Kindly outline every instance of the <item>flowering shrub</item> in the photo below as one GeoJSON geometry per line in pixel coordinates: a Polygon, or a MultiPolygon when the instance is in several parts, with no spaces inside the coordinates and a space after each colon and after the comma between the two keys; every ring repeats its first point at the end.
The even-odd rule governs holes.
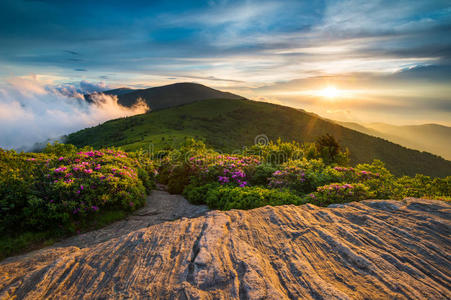
{"type": "Polygon", "coordinates": [[[272,174],[272,176],[268,179],[270,188],[288,188],[301,195],[312,192],[319,186],[332,182],[337,177],[330,173],[330,167],[326,166],[321,160],[311,160],[303,159],[291,161],[280,166],[280,168],[272,174]]]}
{"type": "Polygon", "coordinates": [[[368,199],[371,195],[368,188],[363,184],[359,183],[351,184],[332,183],[332,184],[321,186],[317,188],[317,191],[307,196],[308,201],[321,206],[328,205],[334,203],[342,203],[347,202],[358,201],[368,199]]]}
{"type": "Polygon", "coordinates": [[[152,186],[152,179],[156,174],[152,162],[144,159],[137,154],[129,155],[122,151],[111,149],[96,151],[83,151],[66,155],[49,153],[43,154],[18,154],[13,151],[0,150],[0,232],[7,233],[26,231],[58,229],[71,232],[83,227],[86,221],[105,210],[119,210],[132,211],[143,205],[146,193],[152,186]]]}
{"type": "Polygon", "coordinates": [[[278,170],[273,173],[271,178],[269,178],[269,186],[273,188],[288,187],[299,185],[303,186],[303,184],[306,180],[305,174],[304,170],[296,166],[287,166],[282,170],[278,170]]]}
{"type": "Polygon", "coordinates": [[[254,173],[256,168],[261,163],[257,158],[250,156],[240,156],[222,155],[212,152],[192,156],[188,156],[185,161],[170,162],[170,159],[165,159],[160,165],[160,174],[165,174],[165,178],[161,178],[161,182],[168,184],[168,191],[171,193],[181,193],[187,184],[192,184],[199,186],[209,183],[218,183],[222,185],[232,185],[242,187],[249,185],[249,181],[254,173]]]}

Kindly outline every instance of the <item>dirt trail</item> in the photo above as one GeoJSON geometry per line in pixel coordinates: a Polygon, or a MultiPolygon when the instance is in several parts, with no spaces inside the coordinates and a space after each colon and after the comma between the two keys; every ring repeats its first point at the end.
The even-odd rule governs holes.
{"type": "Polygon", "coordinates": [[[129,298],[160,299],[425,299],[451,299],[451,205],[445,202],[415,199],[401,201],[371,200],[325,208],[309,205],[295,206],[265,207],[247,211],[236,210],[221,212],[191,206],[180,196],[172,196],[162,191],[155,191],[150,198],[149,206],[135,216],[101,230],[72,238],[50,248],[39,250],[25,256],[7,259],[0,264],[0,299],[15,296],[20,299],[92,299],[129,298]],[[173,221],[164,220],[185,216],[194,216],[203,215],[195,218],[183,218],[173,221]]]}

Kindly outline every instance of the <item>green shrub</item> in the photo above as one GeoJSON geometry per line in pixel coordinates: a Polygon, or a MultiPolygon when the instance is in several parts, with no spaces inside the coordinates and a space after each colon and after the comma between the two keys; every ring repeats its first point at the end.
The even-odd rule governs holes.
{"type": "Polygon", "coordinates": [[[361,183],[349,184],[334,183],[318,187],[316,192],[312,193],[304,199],[305,201],[321,206],[326,206],[330,204],[337,203],[343,203],[347,202],[358,201],[370,198],[371,194],[368,187],[361,183]]]}
{"type": "Polygon", "coordinates": [[[277,166],[271,164],[263,163],[255,167],[255,170],[252,177],[249,180],[250,184],[252,185],[256,185],[267,186],[268,184],[269,179],[277,169],[277,166]]]}
{"type": "Polygon", "coordinates": [[[184,165],[177,165],[172,168],[169,172],[168,181],[168,192],[172,194],[180,194],[182,193],[185,186],[188,185],[190,176],[189,169],[184,165]]]}
{"type": "Polygon", "coordinates": [[[216,189],[220,187],[220,184],[216,183],[211,183],[205,185],[199,186],[192,184],[186,186],[183,192],[183,194],[188,201],[193,204],[199,205],[204,204],[206,204],[206,197],[208,193],[209,189],[210,190],[216,189]]]}
{"type": "Polygon", "coordinates": [[[223,186],[219,186],[215,188],[209,188],[205,198],[205,202],[210,208],[215,209],[227,210],[230,209],[250,209],[268,205],[276,205],[293,204],[298,205],[304,203],[303,199],[287,190],[280,190],[268,189],[260,187],[243,187],[223,186]]]}

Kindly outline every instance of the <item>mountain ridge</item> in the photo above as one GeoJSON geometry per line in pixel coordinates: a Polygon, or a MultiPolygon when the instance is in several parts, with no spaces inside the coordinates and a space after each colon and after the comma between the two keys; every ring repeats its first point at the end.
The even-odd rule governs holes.
{"type": "Polygon", "coordinates": [[[428,152],[439,155],[448,160],[451,160],[451,127],[439,124],[404,125],[401,126],[383,123],[376,123],[362,124],[355,122],[345,122],[335,121],[339,124],[348,128],[359,131],[366,134],[385,139],[411,149],[428,152]]]}
{"type": "MultiPolygon", "coordinates": [[[[155,111],[163,109],[191,103],[202,100],[219,98],[224,99],[245,99],[244,97],[227,92],[214,89],[198,83],[186,82],[182,82],[172,84],[144,89],[137,89],[121,88],[105,91],[101,93],[117,96],[119,104],[130,108],[139,99],[143,100],[149,107],[151,111],[155,111]]],[[[90,99],[89,94],[85,98],[90,99]]]]}

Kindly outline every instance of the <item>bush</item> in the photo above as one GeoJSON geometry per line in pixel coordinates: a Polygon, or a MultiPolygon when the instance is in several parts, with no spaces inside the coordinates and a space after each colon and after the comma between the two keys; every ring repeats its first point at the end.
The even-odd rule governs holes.
{"type": "Polygon", "coordinates": [[[133,211],[144,204],[146,192],[152,187],[156,171],[151,161],[135,155],[131,156],[124,152],[112,149],[108,149],[97,151],[82,151],[75,153],[72,147],[66,147],[61,144],[55,146],[47,147],[45,153],[39,154],[34,153],[18,154],[13,151],[0,150],[0,233],[5,234],[15,234],[26,231],[36,231],[57,230],[65,232],[73,232],[85,226],[89,220],[94,218],[105,210],[114,210],[133,211]]]}
{"type": "Polygon", "coordinates": [[[321,206],[326,206],[330,204],[337,203],[343,203],[347,202],[358,201],[370,198],[371,195],[368,187],[363,184],[358,183],[354,184],[347,184],[333,183],[331,184],[322,186],[317,188],[317,192],[313,193],[306,197],[305,201],[321,206]]]}
{"type": "Polygon", "coordinates": [[[184,165],[177,165],[170,169],[168,179],[168,192],[172,194],[180,194],[182,193],[184,188],[189,182],[189,176],[190,178],[189,169],[184,165]]]}
{"type": "Polygon", "coordinates": [[[183,192],[184,197],[191,203],[197,205],[206,204],[206,197],[207,195],[209,190],[211,190],[219,188],[220,184],[216,183],[212,183],[204,185],[200,186],[197,186],[193,184],[186,186],[183,192]]]}
{"type": "Polygon", "coordinates": [[[249,180],[250,185],[256,185],[267,186],[270,178],[275,171],[277,171],[277,167],[275,165],[264,163],[261,164],[256,166],[253,175],[249,180]]]}
{"type": "Polygon", "coordinates": [[[208,192],[205,197],[205,202],[210,208],[215,209],[227,210],[230,209],[250,209],[268,205],[276,205],[293,204],[298,205],[304,203],[303,199],[287,190],[280,190],[268,189],[260,187],[244,187],[222,186],[213,187],[207,187],[208,192]]]}
{"type": "Polygon", "coordinates": [[[330,167],[326,166],[321,159],[316,160],[316,159],[309,160],[305,159],[290,161],[284,164],[276,171],[272,175],[269,179],[269,187],[274,188],[288,188],[295,191],[299,195],[303,195],[315,191],[317,187],[332,182],[337,176],[337,174],[331,174],[330,167]]]}

